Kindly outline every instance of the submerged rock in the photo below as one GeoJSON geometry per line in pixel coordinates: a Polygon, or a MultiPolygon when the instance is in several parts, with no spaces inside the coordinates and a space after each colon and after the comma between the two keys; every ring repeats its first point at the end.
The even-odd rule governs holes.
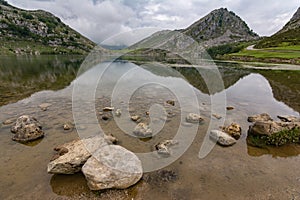
{"type": "Polygon", "coordinates": [[[171,155],[170,147],[174,145],[178,144],[178,141],[172,140],[166,140],[162,142],[161,142],[156,145],[155,144],[156,151],[157,149],[158,154],[166,155],[167,156],[171,155]]]}
{"type": "Polygon", "coordinates": [[[218,130],[212,130],[210,133],[210,138],[218,143],[219,145],[227,147],[227,146],[231,146],[235,144],[236,144],[236,140],[232,137],[230,136],[226,133],[218,130]]]}
{"type": "Polygon", "coordinates": [[[205,120],[200,116],[200,115],[192,113],[189,113],[186,118],[186,121],[189,123],[201,123],[203,121],[205,120]]]}
{"type": "Polygon", "coordinates": [[[69,130],[73,129],[73,125],[70,123],[65,123],[63,126],[64,131],[65,130],[69,130]]]}
{"type": "Polygon", "coordinates": [[[226,108],[229,112],[229,110],[233,110],[236,109],[232,106],[227,106],[226,108]]]}
{"type": "Polygon", "coordinates": [[[120,117],[122,113],[121,109],[117,109],[115,112],[115,115],[118,117],[120,117]]]}
{"type": "Polygon", "coordinates": [[[49,107],[53,104],[47,103],[42,103],[44,104],[40,104],[39,107],[42,111],[46,111],[48,108],[49,107]]]}
{"type": "Polygon", "coordinates": [[[242,130],[240,126],[241,125],[239,125],[236,123],[231,123],[229,126],[223,127],[223,131],[237,140],[241,137],[242,130]]]}
{"type": "Polygon", "coordinates": [[[8,119],[4,121],[1,123],[4,125],[10,125],[14,123],[16,121],[13,119],[8,119]]]}
{"type": "Polygon", "coordinates": [[[173,100],[167,100],[166,103],[170,105],[175,106],[175,101],[173,100]]]}
{"type": "Polygon", "coordinates": [[[118,139],[114,136],[111,134],[109,135],[104,135],[104,138],[108,144],[117,144],[118,143],[118,139]]]}
{"type": "Polygon", "coordinates": [[[131,115],[131,120],[135,122],[139,121],[140,120],[140,116],[136,115],[132,116],[131,115]]]}
{"type": "Polygon", "coordinates": [[[143,174],[142,166],[141,162],[137,156],[133,153],[122,147],[117,145],[109,145],[102,148],[95,152],[91,158],[89,158],[82,168],[82,171],[87,180],[88,186],[91,190],[99,190],[106,189],[110,188],[123,189],[127,188],[137,183],[141,178],[143,174]]]}
{"type": "Polygon", "coordinates": [[[80,171],[82,166],[95,151],[103,147],[104,146],[108,145],[108,144],[104,138],[99,136],[81,140],[75,140],[71,142],[65,144],[59,147],[56,147],[55,150],[58,151],[58,155],[57,153],[54,160],[52,157],[52,161],[48,164],[47,171],[48,173],[55,174],[73,174],[80,171]],[[61,148],[62,150],[63,148],[64,152],[62,155],[60,152],[61,148]]]}
{"type": "Polygon", "coordinates": [[[139,137],[145,138],[152,137],[152,131],[148,125],[144,123],[139,123],[135,128],[133,132],[133,134],[134,134],[139,137]]]}
{"type": "Polygon", "coordinates": [[[270,115],[266,113],[264,113],[260,114],[251,116],[248,117],[248,122],[264,121],[273,121],[273,120],[270,115]]]}
{"type": "Polygon", "coordinates": [[[17,119],[15,124],[11,127],[11,132],[16,134],[12,137],[12,140],[19,142],[25,143],[28,142],[44,137],[44,133],[40,124],[35,118],[27,115],[23,115],[17,119]]]}

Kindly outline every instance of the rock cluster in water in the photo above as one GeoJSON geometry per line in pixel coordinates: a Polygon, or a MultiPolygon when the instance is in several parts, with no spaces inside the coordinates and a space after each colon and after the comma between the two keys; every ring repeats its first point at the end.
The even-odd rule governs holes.
{"type": "Polygon", "coordinates": [[[300,118],[292,116],[278,116],[279,121],[274,121],[268,114],[264,113],[262,114],[256,115],[248,117],[248,121],[253,123],[249,128],[248,133],[248,137],[247,139],[248,143],[254,146],[258,146],[271,145],[280,146],[291,143],[300,143],[300,118]]]}
{"type": "Polygon", "coordinates": [[[112,188],[122,189],[130,187],[139,181],[143,174],[141,161],[139,159],[135,154],[120,146],[109,144],[113,141],[109,141],[104,137],[96,136],[91,138],[80,140],[76,140],[55,148],[56,152],[57,152],[52,160],[48,165],[47,172],[53,174],[73,174],[82,171],[87,181],[88,185],[91,190],[98,190],[112,188]]]}
{"type": "Polygon", "coordinates": [[[214,141],[218,143],[220,145],[226,147],[234,145],[241,136],[242,130],[240,126],[236,123],[232,123],[229,125],[224,127],[220,127],[223,129],[221,130],[212,130],[210,133],[210,138],[214,141]]]}

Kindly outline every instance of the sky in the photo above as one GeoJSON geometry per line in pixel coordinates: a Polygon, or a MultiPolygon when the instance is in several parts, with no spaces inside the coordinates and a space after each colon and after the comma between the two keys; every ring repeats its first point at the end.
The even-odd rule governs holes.
{"type": "MultiPolygon", "coordinates": [[[[268,36],[273,34],[279,30],[286,24],[296,11],[300,4],[299,0],[290,0],[286,1],[280,0],[175,0],[80,0],[8,0],[9,3],[20,8],[33,10],[38,9],[42,9],[50,12],[62,19],[62,21],[82,34],[97,43],[100,43],[115,35],[125,32],[134,33],[133,30],[139,33],[134,36],[138,40],[158,30],[167,29],[180,29],[185,28],[206,15],[213,10],[223,7],[228,9],[234,12],[238,15],[257,33],[262,36],[268,36]]],[[[119,45],[128,45],[134,42],[123,35],[119,41],[119,45]]]]}

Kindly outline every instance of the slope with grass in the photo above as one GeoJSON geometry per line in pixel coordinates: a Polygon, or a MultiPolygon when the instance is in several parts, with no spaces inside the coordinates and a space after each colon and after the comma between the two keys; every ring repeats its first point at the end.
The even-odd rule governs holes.
{"type": "Polygon", "coordinates": [[[0,40],[1,44],[0,49],[0,54],[66,54],[64,53],[73,54],[84,54],[88,52],[93,48],[95,44],[68,26],[64,24],[61,20],[50,13],[41,10],[31,11],[23,10],[12,6],[3,0],[0,0],[0,40]]]}

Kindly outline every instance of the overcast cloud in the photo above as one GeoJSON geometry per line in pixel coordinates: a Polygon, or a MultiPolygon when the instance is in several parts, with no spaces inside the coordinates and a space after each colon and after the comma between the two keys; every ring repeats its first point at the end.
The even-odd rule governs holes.
{"type": "MultiPolygon", "coordinates": [[[[187,27],[213,10],[221,7],[225,7],[239,15],[249,26],[253,30],[260,35],[271,35],[283,27],[285,23],[289,20],[300,5],[299,0],[291,0],[287,1],[277,0],[175,0],[112,0],[108,1],[104,0],[8,0],[8,2],[15,6],[26,9],[42,9],[50,12],[61,18],[63,22],[87,37],[98,43],[102,42],[110,37],[119,33],[133,30],[138,28],[155,27],[156,29],[149,31],[148,34],[159,29],[179,29],[187,27]]],[[[132,43],[132,41],[127,41],[127,43],[132,43]]]]}

